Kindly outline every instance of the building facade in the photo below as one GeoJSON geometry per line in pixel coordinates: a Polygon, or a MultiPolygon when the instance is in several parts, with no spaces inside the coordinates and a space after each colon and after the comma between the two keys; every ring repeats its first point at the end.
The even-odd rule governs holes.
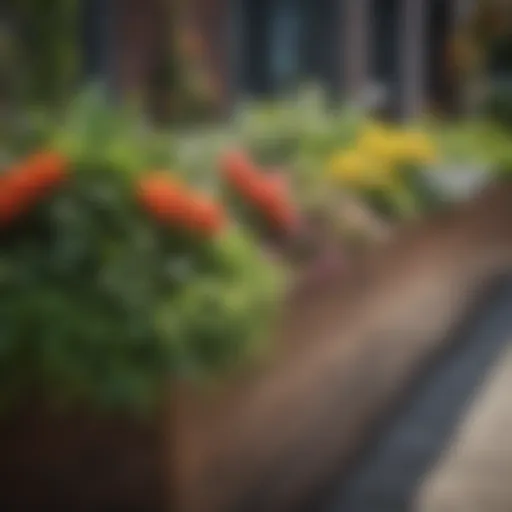
{"type": "MultiPolygon", "coordinates": [[[[470,13],[473,0],[186,0],[187,22],[203,41],[206,64],[219,87],[224,104],[229,107],[240,95],[267,96],[308,81],[319,82],[336,95],[351,101],[364,102],[372,98],[380,98],[386,110],[401,117],[414,117],[430,107],[448,110],[456,94],[447,71],[445,55],[447,43],[456,26],[470,13]]],[[[158,47],[166,42],[164,18],[158,8],[166,0],[104,0],[97,9],[110,12],[115,49],[110,52],[111,70],[119,87],[128,88],[144,82],[158,47]]]]}

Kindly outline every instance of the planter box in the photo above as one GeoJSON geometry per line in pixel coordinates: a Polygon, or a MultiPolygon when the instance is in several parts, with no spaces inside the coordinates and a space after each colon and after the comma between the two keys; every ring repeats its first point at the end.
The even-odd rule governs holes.
{"type": "Polygon", "coordinates": [[[76,511],[161,511],[168,510],[169,494],[169,476],[168,461],[161,451],[167,442],[169,419],[162,416],[149,421],[136,421],[121,417],[103,417],[88,411],[68,411],[64,414],[43,406],[41,401],[36,400],[31,404],[25,404],[7,420],[3,420],[0,426],[0,440],[2,455],[0,466],[0,509],[7,511],[71,510],[76,511]]]}
{"type": "Polygon", "coordinates": [[[368,438],[378,419],[399,399],[420,369],[449,344],[448,332],[459,322],[473,302],[497,274],[508,271],[512,258],[512,186],[493,188],[450,212],[443,212],[418,225],[408,226],[368,257],[349,280],[332,278],[298,301],[292,301],[284,313],[273,359],[249,372],[229,378],[220,388],[201,389],[182,383],[173,388],[169,412],[146,424],[111,418],[93,418],[86,414],[59,418],[33,407],[2,425],[2,473],[0,481],[0,509],[40,510],[46,508],[73,510],[171,510],[187,512],[276,511],[307,509],[307,500],[333,473],[343,469],[368,438]]]}
{"type": "Polygon", "coordinates": [[[495,187],[488,190],[479,197],[448,212],[442,212],[419,225],[405,227],[397,236],[364,262],[352,283],[334,280],[290,311],[279,342],[280,352],[272,363],[252,376],[235,381],[225,389],[209,393],[185,387],[177,397],[175,456],[178,498],[177,510],[210,511],[253,510],[272,511],[297,510],[334,470],[339,472],[366,440],[376,422],[406,389],[423,365],[448,345],[448,334],[458,323],[493,277],[508,270],[512,257],[512,188],[495,187]]]}

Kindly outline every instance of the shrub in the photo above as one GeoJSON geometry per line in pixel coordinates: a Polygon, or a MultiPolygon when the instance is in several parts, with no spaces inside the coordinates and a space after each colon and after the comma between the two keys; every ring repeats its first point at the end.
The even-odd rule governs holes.
{"type": "Polygon", "coordinates": [[[264,339],[279,297],[279,272],[263,258],[257,245],[229,219],[218,199],[162,171],[152,172],[153,164],[164,170],[169,154],[154,136],[95,98],[81,98],[64,119],[48,125],[43,149],[27,156],[11,151],[11,163],[0,176],[0,363],[5,400],[15,401],[25,394],[40,392],[56,401],[89,403],[110,408],[145,409],[157,403],[171,378],[202,378],[224,370],[255,350],[264,339]]]}

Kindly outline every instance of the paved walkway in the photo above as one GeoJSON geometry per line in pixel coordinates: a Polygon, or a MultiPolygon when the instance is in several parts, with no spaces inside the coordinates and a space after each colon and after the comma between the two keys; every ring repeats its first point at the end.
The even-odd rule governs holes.
{"type": "Polygon", "coordinates": [[[418,492],[416,511],[422,512],[512,512],[512,345],[510,345],[492,373],[454,437],[450,447],[428,476],[418,492]]]}
{"type": "Polygon", "coordinates": [[[460,334],[454,350],[433,368],[412,394],[409,401],[379,433],[375,443],[370,447],[348,479],[344,479],[329,506],[321,510],[333,512],[512,512],[512,349],[506,349],[512,333],[512,285],[507,285],[489,305],[460,334]]]}

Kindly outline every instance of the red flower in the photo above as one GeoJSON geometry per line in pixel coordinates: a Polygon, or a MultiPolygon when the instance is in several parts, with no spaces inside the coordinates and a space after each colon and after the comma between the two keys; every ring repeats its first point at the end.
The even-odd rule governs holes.
{"type": "Polygon", "coordinates": [[[180,184],[172,181],[168,177],[157,175],[152,175],[140,180],[138,187],[138,192],[139,198],[143,206],[153,215],[162,222],[172,222],[180,224],[187,218],[188,200],[184,187],[180,184]]]}
{"type": "Polygon", "coordinates": [[[274,182],[271,181],[266,183],[265,182],[266,194],[261,196],[259,203],[260,207],[264,213],[276,228],[285,231],[290,231],[295,228],[295,227],[298,222],[298,216],[296,211],[291,202],[276,186],[274,182]]]}
{"type": "Polygon", "coordinates": [[[258,181],[259,175],[258,169],[246,154],[241,151],[229,151],[222,156],[220,165],[222,173],[228,183],[240,192],[249,190],[252,185],[258,181]]]}
{"type": "Polygon", "coordinates": [[[284,195],[288,195],[290,190],[289,187],[289,181],[284,173],[281,169],[277,168],[271,170],[267,176],[267,180],[272,183],[276,190],[277,190],[284,195]]]}
{"type": "Polygon", "coordinates": [[[193,230],[199,232],[208,237],[213,236],[220,232],[225,227],[226,221],[225,213],[222,207],[208,198],[203,196],[196,195],[191,198],[190,225],[193,230]]]}
{"type": "Polygon", "coordinates": [[[162,222],[183,228],[189,231],[198,233],[207,237],[217,235],[225,225],[225,216],[222,207],[206,197],[195,193],[180,183],[174,181],[165,176],[159,175],[151,175],[139,181],[138,196],[143,206],[153,215],[162,222]]]}
{"type": "Polygon", "coordinates": [[[291,200],[289,187],[286,178],[280,173],[265,174],[258,171],[256,166],[245,153],[232,151],[225,154],[221,161],[221,171],[228,184],[243,198],[260,211],[276,229],[288,231],[295,228],[298,223],[298,215],[291,200]]]}
{"type": "Polygon", "coordinates": [[[30,169],[30,173],[33,181],[36,186],[42,189],[53,186],[61,182],[65,176],[68,163],[64,157],[58,153],[48,151],[34,154],[27,159],[25,166],[30,169]]]}
{"type": "Polygon", "coordinates": [[[56,187],[65,179],[68,165],[64,157],[57,153],[49,152],[41,152],[32,155],[23,162],[0,177],[0,222],[5,223],[12,222],[15,218],[29,210],[34,204],[46,195],[48,191],[56,187]]]}

